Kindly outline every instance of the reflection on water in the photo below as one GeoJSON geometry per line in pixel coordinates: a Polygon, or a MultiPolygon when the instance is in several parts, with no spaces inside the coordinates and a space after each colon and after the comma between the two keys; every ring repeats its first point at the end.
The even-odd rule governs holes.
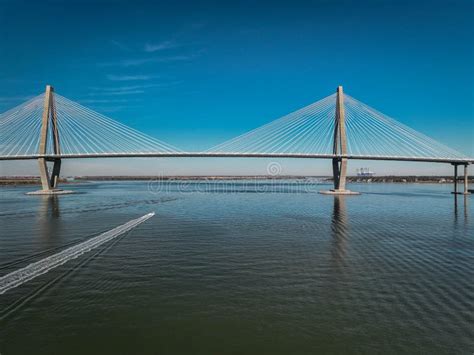
{"type": "Polygon", "coordinates": [[[459,210],[461,209],[461,213],[463,214],[464,221],[466,221],[467,223],[469,211],[468,201],[470,197],[468,196],[470,195],[463,195],[453,194],[454,198],[454,208],[455,222],[459,221],[458,220],[458,216],[460,212],[459,210]]]}
{"type": "Polygon", "coordinates": [[[331,223],[332,239],[333,246],[332,251],[332,255],[336,263],[341,266],[342,265],[347,252],[348,234],[348,218],[346,209],[346,205],[345,196],[334,196],[334,201],[333,206],[331,223]]]}
{"type": "Polygon", "coordinates": [[[37,196],[42,200],[38,206],[38,211],[37,218],[40,231],[40,238],[43,240],[47,240],[57,238],[61,229],[62,225],[61,221],[60,202],[60,196],[43,196],[37,196]]]}
{"type": "Polygon", "coordinates": [[[59,196],[40,196],[41,200],[40,208],[39,209],[39,213],[42,217],[47,218],[50,216],[56,219],[60,217],[60,207],[59,196]]]}

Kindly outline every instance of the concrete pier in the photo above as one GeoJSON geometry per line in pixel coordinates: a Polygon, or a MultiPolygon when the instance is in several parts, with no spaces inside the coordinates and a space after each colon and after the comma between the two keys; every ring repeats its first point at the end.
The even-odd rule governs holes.
{"type": "Polygon", "coordinates": [[[468,181],[468,164],[465,164],[464,167],[464,194],[470,194],[469,190],[468,181]]]}
{"type": "Polygon", "coordinates": [[[468,168],[469,164],[461,164],[453,163],[454,169],[454,175],[453,179],[454,189],[452,193],[455,194],[460,194],[467,195],[472,193],[469,189],[469,179],[468,168]],[[458,174],[458,165],[463,165],[464,167],[463,182],[463,190],[462,192],[458,191],[458,179],[459,181],[458,174]]]}

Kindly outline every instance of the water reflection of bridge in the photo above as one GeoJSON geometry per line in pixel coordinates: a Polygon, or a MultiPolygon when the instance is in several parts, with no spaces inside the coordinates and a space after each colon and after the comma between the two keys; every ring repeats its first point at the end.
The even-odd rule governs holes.
{"type": "Polygon", "coordinates": [[[349,227],[345,198],[344,196],[339,195],[334,197],[332,218],[331,221],[332,243],[333,244],[332,251],[333,260],[335,260],[337,264],[342,264],[346,257],[347,251],[347,246],[349,235],[349,227]]]}
{"type": "Polygon", "coordinates": [[[464,220],[467,221],[469,213],[468,214],[469,207],[468,203],[468,199],[465,194],[463,197],[458,197],[455,193],[454,200],[454,209],[455,221],[459,220],[458,219],[459,214],[462,213],[463,215],[464,220]]]}
{"type": "Polygon", "coordinates": [[[59,197],[55,195],[46,195],[41,197],[37,217],[40,234],[42,240],[47,241],[52,237],[57,236],[61,234],[59,232],[62,226],[61,219],[61,213],[59,197]]]}

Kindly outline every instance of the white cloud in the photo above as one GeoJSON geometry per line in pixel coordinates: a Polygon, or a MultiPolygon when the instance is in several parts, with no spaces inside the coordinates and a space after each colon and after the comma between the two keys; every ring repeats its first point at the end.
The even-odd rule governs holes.
{"type": "Polygon", "coordinates": [[[145,92],[144,90],[126,90],[120,91],[120,90],[118,91],[111,91],[105,92],[102,94],[109,95],[130,95],[141,94],[145,92]]]}
{"type": "Polygon", "coordinates": [[[128,103],[131,101],[135,102],[139,100],[137,99],[83,99],[78,101],[82,104],[106,104],[113,103],[111,104],[122,103],[128,103]]]}
{"type": "Polygon", "coordinates": [[[155,75],[119,75],[109,74],[108,73],[107,78],[112,81],[143,81],[150,80],[155,78],[159,77],[155,75]]]}
{"type": "Polygon", "coordinates": [[[118,41],[114,40],[111,40],[110,43],[114,45],[116,47],[124,51],[130,51],[130,48],[122,43],[118,41]]]}
{"type": "Polygon", "coordinates": [[[167,40],[156,44],[150,43],[145,44],[144,49],[145,52],[155,52],[178,47],[181,45],[177,44],[174,40],[167,40]]]}
{"type": "Polygon", "coordinates": [[[164,56],[144,58],[135,58],[125,59],[113,62],[98,63],[98,65],[103,67],[110,66],[117,66],[126,67],[139,66],[144,64],[155,63],[165,63],[176,62],[189,61],[194,59],[200,56],[203,52],[203,50],[200,50],[194,53],[184,55],[164,56]]]}
{"type": "Polygon", "coordinates": [[[194,57],[190,55],[178,55],[176,56],[161,57],[147,58],[134,59],[124,60],[120,62],[119,61],[119,65],[126,67],[132,66],[136,66],[148,63],[163,63],[181,61],[186,61],[190,60],[194,57]]]}
{"type": "Polygon", "coordinates": [[[175,85],[181,83],[181,81],[171,81],[173,82],[168,82],[148,84],[130,85],[126,86],[110,87],[89,87],[90,90],[96,91],[96,93],[90,93],[90,95],[96,95],[98,91],[99,92],[107,93],[114,92],[133,91],[138,90],[142,90],[152,88],[163,87],[167,87],[175,85]]]}
{"type": "Polygon", "coordinates": [[[27,101],[33,98],[35,96],[12,96],[8,97],[0,97],[0,103],[2,103],[6,102],[6,103],[19,101],[24,102],[22,101],[27,101]]]}

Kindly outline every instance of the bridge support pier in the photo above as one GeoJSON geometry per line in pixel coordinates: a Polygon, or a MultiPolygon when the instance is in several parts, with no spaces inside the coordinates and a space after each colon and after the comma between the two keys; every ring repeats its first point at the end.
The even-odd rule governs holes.
{"type": "Polygon", "coordinates": [[[468,164],[464,164],[453,163],[454,169],[454,176],[453,180],[454,184],[454,189],[453,194],[462,194],[467,195],[471,193],[469,189],[468,178],[469,180],[468,169],[468,164]],[[459,165],[463,165],[464,167],[463,188],[463,192],[459,192],[458,189],[458,167],[459,165]]]}
{"type": "Polygon", "coordinates": [[[43,191],[47,191],[51,190],[51,186],[49,176],[47,163],[45,158],[38,158],[38,163],[42,188],[43,191]]]}
{"type": "Polygon", "coordinates": [[[61,167],[61,159],[55,159],[53,163],[53,169],[51,175],[50,182],[52,190],[53,189],[57,189],[58,184],[59,180],[60,171],[61,167]]]}
{"type": "Polygon", "coordinates": [[[351,191],[345,189],[347,172],[347,158],[343,157],[347,155],[347,140],[345,124],[344,95],[342,86],[338,86],[337,91],[334,136],[333,143],[333,154],[341,157],[332,159],[334,189],[319,192],[323,194],[340,195],[357,195],[360,193],[351,191]]]}
{"type": "Polygon", "coordinates": [[[334,158],[332,161],[333,168],[334,190],[343,191],[345,190],[346,181],[347,169],[347,159],[345,158],[334,158]]]}
{"type": "Polygon", "coordinates": [[[42,188],[43,191],[53,191],[57,190],[59,179],[61,164],[61,159],[56,159],[52,160],[53,162],[53,167],[50,175],[48,170],[47,161],[45,158],[39,158],[38,160],[39,166],[40,176],[42,188]]]}
{"type": "Polygon", "coordinates": [[[453,177],[454,185],[454,194],[457,194],[457,190],[459,189],[457,189],[458,179],[458,165],[456,164],[454,164],[454,179],[453,177]]]}
{"type": "Polygon", "coordinates": [[[464,194],[468,194],[470,193],[469,188],[469,184],[468,180],[469,176],[468,175],[468,164],[465,164],[464,167],[464,194]]]}

